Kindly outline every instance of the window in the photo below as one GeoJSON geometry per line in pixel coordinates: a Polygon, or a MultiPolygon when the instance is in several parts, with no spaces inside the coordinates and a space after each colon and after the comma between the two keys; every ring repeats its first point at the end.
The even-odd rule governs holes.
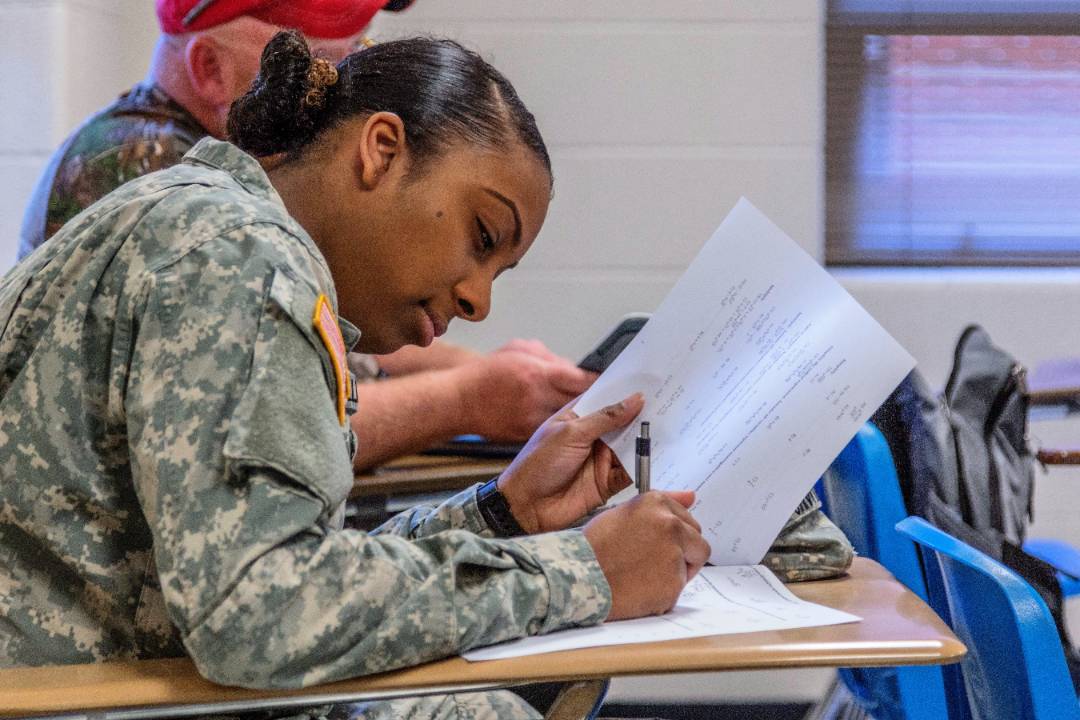
{"type": "Polygon", "coordinates": [[[826,154],[826,261],[835,265],[1080,265],[1080,35],[1065,34],[1080,31],[1080,2],[975,0],[831,0],[827,25],[826,154]]]}

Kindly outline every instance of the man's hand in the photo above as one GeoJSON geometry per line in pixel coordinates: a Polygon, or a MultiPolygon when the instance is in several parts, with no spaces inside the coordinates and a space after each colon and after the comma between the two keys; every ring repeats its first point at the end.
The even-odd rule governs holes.
{"type": "Polygon", "coordinates": [[[563,529],[604,503],[613,495],[630,484],[630,478],[620,465],[609,447],[600,440],[602,435],[625,427],[638,415],[644,404],[642,396],[637,394],[619,403],[604,408],[590,415],[578,417],[568,405],[544,422],[498,480],[498,487],[507,500],[515,517],[525,530],[532,533],[563,529]]]}
{"type": "Polygon", "coordinates": [[[491,441],[512,442],[526,440],[550,416],[587,389],[595,379],[595,375],[578,368],[568,361],[553,354],[540,342],[518,340],[510,343],[496,351],[455,369],[464,417],[470,432],[481,434],[491,441]]]}
{"type": "Polygon", "coordinates": [[[542,360],[568,362],[554,353],[542,342],[536,339],[512,339],[491,353],[496,354],[506,352],[516,352],[531,355],[542,360]]]}
{"type": "Polygon", "coordinates": [[[702,567],[710,555],[710,546],[702,536],[700,527],[686,509],[692,505],[694,496],[691,491],[677,492],[650,492],[630,500],[595,517],[584,528],[585,537],[592,546],[612,592],[612,607],[607,620],[617,620],[665,613],[674,606],[684,586],[702,567]]]}
{"type": "Polygon", "coordinates": [[[392,377],[397,377],[429,371],[450,369],[482,358],[482,355],[470,349],[438,339],[426,348],[407,345],[390,354],[374,356],[380,368],[392,377]]]}
{"type": "Polygon", "coordinates": [[[406,453],[418,452],[464,433],[479,433],[494,441],[517,442],[527,439],[543,421],[590,386],[596,375],[578,369],[535,340],[513,340],[489,355],[481,355],[441,342],[427,348],[402,349],[393,355],[395,368],[388,380],[358,385],[359,409],[351,421],[361,445],[355,461],[357,469],[365,469],[406,453]],[[415,371],[437,360],[430,372],[415,371]],[[435,369],[439,362],[449,363],[447,367],[435,369]]]}

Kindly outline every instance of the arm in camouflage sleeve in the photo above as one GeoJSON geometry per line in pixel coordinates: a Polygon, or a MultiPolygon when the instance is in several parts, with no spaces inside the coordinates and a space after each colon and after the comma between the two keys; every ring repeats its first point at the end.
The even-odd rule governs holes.
{"type": "Polygon", "coordinates": [[[487,537],[493,537],[493,533],[487,525],[477,507],[476,497],[479,483],[458,493],[436,507],[420,505],[401,512],[391,518],[374,530],[372,534],[396,534],[411,538],[418,538],[428,536],[451,529],[463,529],[475,534],[487,537]]]}
{"type": "Polygon", "coordinates": [[[202,674],[217,682],[250,686],[293,687],[416,664],[503,639],[602,621],[610,609],[610,591],[588,543],[578,532],[556,533],[513,540],[492,540],[458,529],[419,539],[336,530],[331,518],[353,482],[349,459],[319,355],[300,319],[310,320],[310,312],[294,312],[302,287],[280,270],[246,264],[226,254],[250,255],[241,232],[192,259],[157,273],[144,295],[125,397],[135,484],[154,539],[155,558],[170,616],[202,674]]]}

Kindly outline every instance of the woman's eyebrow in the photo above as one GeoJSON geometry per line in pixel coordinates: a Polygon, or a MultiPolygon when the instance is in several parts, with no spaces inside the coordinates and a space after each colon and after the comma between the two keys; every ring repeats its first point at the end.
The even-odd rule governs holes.
{"type": "Polygon", "coordinates": [[[484,187],[483,190],[489,194],[502,202],[509,207],[513,215],[515,225],[512,242],[515,246],[519,244],[521,239],[521,223],[519,213],[515,203],[505,196],[491,188],[484,187]]]}

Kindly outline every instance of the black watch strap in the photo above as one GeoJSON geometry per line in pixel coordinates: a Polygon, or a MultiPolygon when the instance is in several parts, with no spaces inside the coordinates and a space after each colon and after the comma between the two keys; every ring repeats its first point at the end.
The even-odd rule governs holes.
{"type": "Polygon", "coordinates": [[[477,495],[477,503],[481,515],[497,536],[510,537],[525,535],[526,533],[515,518],[505,497],[497,487],[497,477],[480,486],[477,495]]]}

